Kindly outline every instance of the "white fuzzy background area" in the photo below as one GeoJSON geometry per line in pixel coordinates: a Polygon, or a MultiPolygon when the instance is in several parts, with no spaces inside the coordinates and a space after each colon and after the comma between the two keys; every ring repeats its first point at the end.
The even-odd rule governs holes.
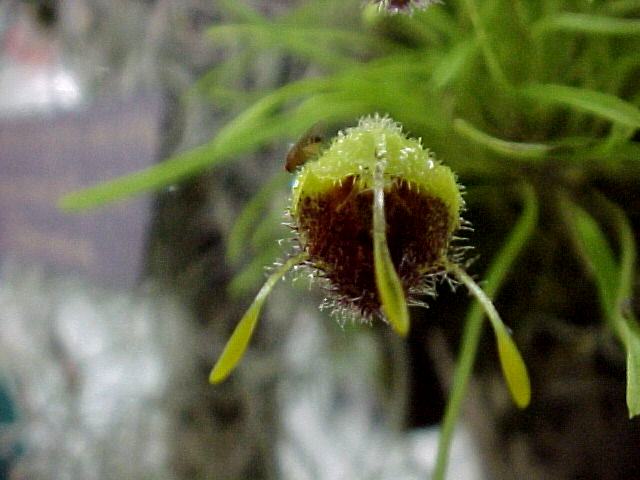
{"type": "MultiPolygon", "coordinates": [[[[170,441],[173,425],[168,398],[177,393],[171,387],[191,372],[194,337],[185,310],[168,294],[149,287],[123,292],[101,289],[80,280],[47,274],[42,268],[26,266],[14,261],[4,261],[0,270],[0,375],[6,382],[19,408],[19,425],[4,433],[21,445],[23,451],[11,478],[48,479],[172,479],[170,441]]],[[[356,344],[336,354],[317,319],[301,311],[285,343],[285,370],[278,385],[282,424],[277,444],[278,464],[283,479],[384,479],[395,480],[428,478],[434,464],[437,441],[437,428],[399,432],[388,425],[376,399],[373,365],[378,361],[375,342],[367,335],[352,336],[356,344]]],[[[453,446],[449,479],[480,480],[479,468],[468,433],[460,429],[453,446]]]]}

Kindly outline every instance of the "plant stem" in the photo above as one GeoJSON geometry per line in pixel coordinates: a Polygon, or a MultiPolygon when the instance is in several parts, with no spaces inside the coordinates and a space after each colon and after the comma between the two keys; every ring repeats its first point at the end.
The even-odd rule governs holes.
{"type": "Polygon", "coordinates": [[[442,424],[438,445],[435,470],[433,476],[433,480],[444,480],[447,468],[449,454],[454,431],[460,411],[462,402],[466,393],[469,379],[471,375],[476,354],[482,330],[483,313],[481,309],[473,309],[466,322],[461,343],[461,349],[455,371],[450,394],[442,424]]]}
{"type": "Polygon", "coordinates": [[[455,263],[447,262],[446,267],[447,271],[453,274],[460,282],[464,284],[472,295],[480,304],[493,326],[494,330],[499,331],[505,330],[506,328],[497,311],[492,301],[488,296],[465,270],[455,263]]]}

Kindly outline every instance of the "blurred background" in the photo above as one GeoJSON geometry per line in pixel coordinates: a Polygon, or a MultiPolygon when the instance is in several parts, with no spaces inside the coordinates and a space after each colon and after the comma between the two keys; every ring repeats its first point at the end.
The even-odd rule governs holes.
{"type": "MultiPolygon", "coordinates": [[[[511,405],[501,377],[490,331],[482,337],[479,360],[454,439],[447,479],[640,479],[640,424],[628,418],[625,400],[625,352],[605,324],[598,299],[598,277],[580,255],[571,254],[570,220],[558,215],[556,193],[586,201],[619,254],[600,194],[621,205],[636,239],[640,208],[637,110],[640,100],[639,24],[624,24],[630,34],[601,33],[586,40],[567,27],[561,42],[540,42],[556,52],[552,64],[526,55],[531,23],[560,11],[600,14],[639,23],[639,2],[514,2],[520,15],[513,23],[500,16],[511,2],[447,2],[410,15],[387,16],[359,1],[88,0],[0,2],[0,479],[429,479],[435,463],[439,429],[468,304],[466,293],[441,286],[429,309],[412,310],[413,331],[405,342],[383,325],[340,324],[317,307],[324,297],[304,279],[279,284],[268,301],[249,351],[228,382],[212,387],[207,378],[230,333],[264,279],[264,269],[287,254],[285,218],[290,177],[282,171],[288,145],[321,116],[337,130],[374,111],[390,113],[452,165],[468,188],[466,216],[477,228],[470,238],[478,258],[469,271],[481,278],[519,217],[521,182],[533,185],[540,205],[540,221],[526,250],[509,266],[497,304],[522,350],[533,379],[533,403],[522,412],[511,405]],[[515,103],[494,84],[496,73],[482,62],[482,47],[467,38],[501,39],[511,31],[499,55],[512,79],[526,76],[614,93],[634,108],[629,121],[594,119],[585,113],[515,103]],[[139,180],[135,196],[122,201],[116,185],[95,208],[73,214],[57,208],[64,194],[155,166],[170,156],[174,164],[139,180]],[[478,138],[452,120],[460,116],[505,142],[548,142],[549,148],[533,160],[516,147],[478,138]],[[329,78],[306,103],[285,93],[313,78],[329,78]],[[246,138],[228,125],[263,98],[274,100],[246,117],[246,138]],[[213,141],[218,134],[231,145],[227,157],[213,141]],[[312,36],[332,27],[329,38],[312,36]]],[[[623,308],[638,311],[635,275],[623,308]]]]}

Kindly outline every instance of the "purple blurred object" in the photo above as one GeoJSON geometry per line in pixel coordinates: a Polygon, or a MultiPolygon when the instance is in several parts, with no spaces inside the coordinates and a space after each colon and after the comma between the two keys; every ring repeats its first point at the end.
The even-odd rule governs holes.
{"type": "Polygon", "coordinates": [[[65,193],[147,167],[157,160],[160,145],[161,99],[159,95],[145,95],[126,99],[102,100],[87,108],[74,111],[63,111],[36,116],[0,119],[0,258],[9,255],[54,267],[55,272],[80,272],[105,285],[116,285],[123,288],[134,284],[141,271],[146,235],[150,217],[150,202],[146,197],[81,214],[65,214],[56,208],[57,201],[65,193]]]}

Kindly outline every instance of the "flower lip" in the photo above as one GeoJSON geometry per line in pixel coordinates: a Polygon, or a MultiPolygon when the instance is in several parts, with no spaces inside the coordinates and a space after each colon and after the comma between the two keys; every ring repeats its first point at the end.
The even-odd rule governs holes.
{"type": "MultiPolygon", "coordinates": [[[[375,283],[372,232],[372,207],[373,193],[371,189],[363,187],[356,176],[351,176],[320,195],[303,197],[297,211],[296,226],[301,246],[309,255],[307,262],[329,281],[333,299],[338,308],[354,311],[366,319],[380,317],[380,304],[375,283]]],[[[441,271],[441,261],[446,254],[450,240],[450,220],[447,206],[441,199],[423,192],[418,188],[402,178],[391,177],[385,188],[385,214],[387,226],[386,234],[392,261],[405,291],[412,301],[412,292],[419,292],[426,276],[441,271]]]]}

